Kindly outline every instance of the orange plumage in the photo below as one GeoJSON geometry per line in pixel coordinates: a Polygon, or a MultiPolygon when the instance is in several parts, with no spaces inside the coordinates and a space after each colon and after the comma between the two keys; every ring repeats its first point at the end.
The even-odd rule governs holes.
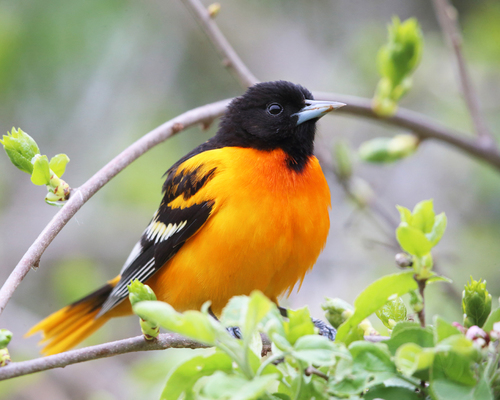
{"type": "MultiPolygon", "coordinates": [[[[159,300],[167,302],[179,311],[198,309],[209,299],[215,314],[219,314],[230,298],[236,295],[247,295],[253,290],[259,290],[275,302],[285,292],[290,292],[312,267],[325,244],[329,228],[330,195],[327,183],[317,159],[310,153],[301,158],[285,146],[264,149],[259,143],[248,145],[219,144],[221,134],[216,137],[177,163],[168,173],[164,200],[144,234],[136,250],[127,262],[121,274],[95,293],[51,315],[29,330],[28,335],[41,331],[47,344],[43,350],[44,354],[53,354],[73,347],[113,317],[132,314],[131,308],[123,288],[136,276],[153,289],[159,300]],[[187,231],[186,238],[177,239],[187,231]],[[162,265],[155,265],[164,258],[162,265]]],[[[289,106],[288,118],[295,122],[294,116],[313,106],[307,105],[310,92],[302,92],[301,105],[289,106]]],[[[231,120],[231,106],[220,130],[228,129],[235,122],[231,120]]],[[[295,126],[313,124],[306,129],[313,129],[316,118],[304,123],[299,119],[295,126]]],[[[268,101],[262,101],[269,111],[268,101]]],[[[284,104],[283,96],[277,98],[284,104]]]]}

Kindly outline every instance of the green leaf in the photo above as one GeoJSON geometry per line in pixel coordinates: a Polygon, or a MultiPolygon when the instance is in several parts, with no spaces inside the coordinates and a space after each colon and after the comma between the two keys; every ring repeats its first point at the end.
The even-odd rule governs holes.
{"type": "Polygon", "coordinates": [[[379,73],[381,78],[377,87],[373,103],[373,107],[375,112],[382,116],[388,116],[393,114],[396,110],[397,106],[397,101],[411,88],[411,74],[418,64],[420,60],[423,47],[423,38],[420,28],[416,19],[412,18],[401,23],[398,17],[394,17],[392,25],[389,26],[389,36],[388,43],[381,48],[377,55],[377,64],[379,73]]]}
{"type": "Polygon", "coordinates": [[[472,368],[472,361],[467,357],[451,351],[452,352],[440,352],[436,353],[431,370],[431,382],[438,380],[444,380],[453,382],[465,386],[473,386],[477,383],[472,368]]]}
{"type": "Polygon", "coordinates": [[[334,328],[338,329],[339,326],[346,321],[349,316],[353,314],[354,308],[353,306],[341,299],[337,298],[326,298],[321,307],[326,312],[325,316],[328,321],[334,328]]]}
{"type": "Polygon", "coordinates": [[[346,180],[352,176],[352,161],[351,150],[349,146],[346,141],[341,140],[341,141],[336,142],[333,151],[334,159],[336,163],[336,173],[340,179],[346,180]]]}
{"type": "Polygon", "coordinates": [[[31,174],[33,170],[32,160],[36,155],[40,154],[39,148],[33,138],[26,133],[19,129],[12,128],[12,131],[7,133],[0,142],[3,146],[8,156],[13,164],[22,171],[31,174]]]}
{"type": "Polygon", "coordinates": [[[475,400],[494,400],[494,397],[492,393],[492,389],[490,388],[490,384],[488,381],[487,377],[483,375],[480,379],[478,383],[475,388],[473,398],[475,400]]]}
{"type": "Polygon", "coordinates": [[[294,345],[297,340],[302,337],[308,335],[312,335],[315,333],[314,326],[309,311],[307,307],[302,308],[297,310],[288,310],[288,322],[284,322],[284,326],[288,342],[294,345]]]}
{"type": "Polygon", "coordinates": [[[357,298],[354,303],[355,311],[339,328],[336,337],[336,341],[348,344],[352,341],[349,337],[353,331],[357,330],[357,325],[366,318],[376,311],[386,303],[391,296],[400,296],[418,288],[416,282],[413,277],[414,271],[408,271],[386,276],[379,279],[367,287],[357,298]]]}
{"type": "Polygon", "coordinates": [[[442,212],[435,217],[435,222],[431,232],[427,234],[426,235],[426,236],[432,244],[434,247],[438,244],[442,237],[446,229],[447,225],[447,218],[444,212],[442,212]]]}
{"type": "Polygon", "coordinates": [[[256,377],[250,381],[235,375],[229,375],[220,371],[212,375],[207,381],[201,392],[201,394],[211,399],[251,400],[261,398],[260,396],[264,394],[269,387],[275,382],[278,375],[268,375],[256,377]]]}
{"type": "Polygon", "coordinates": [[[443,352],[454,352],[469,359],[471,361],[478,359],[478,350],[474,346],[471,340],[467,338],[461,333],[459,333],[448,337],[440,341],[436,346],[436,350],[443,352]]]}
{"type": "Polygon", "coordinates": [[[451,336],[456,335],[461,333],[458,328],[447,322],[438,316],[435,316],[434,319],[433,329],[434,339],[434,343],[437,344],[447,338],[451,336]]]}
{"type": "Polygon", "coordinates": [[[258,325],[266,315],[270,312],[272,307],[276,307],[262,292],[258,291],[253,291],[250,295],[246,312],[244,316],[244,324],[242,327],[244,337],[245,336],[249,336],[254,334],[256,330],[258,325]]]}
{"type": "Polygon", "coordinates": [[[432,248],[432,244],[427,238],[423,232],[403,222],[398,226],[396,233],[397,239],[402,248],[407,252],[418,257],[421,257],[429,253],[432,248]]]}
{"type": "Polygon", "coordinates": [[[50,169],[59,177],[61,178],[65,171],[67,163],[70,161],[69,157],[65,154],[59,154],[51,158],[49,165],[50,169]]]}
{"type": "Polygon", "coordinates": [[[141,301],[152,301],[157,300],[156,296],[152,289],[149,286],[142,283],[137,279],[134,279],[127,287],[129,294],[129,299],[132,306],[141,301]]]}
{"type": "MultiPolygon", "coordinates": [[[[162,327],[172,332],[178,333],[192,339],[208,345],[215,345],[217,334],[220,334],[219,330],[215,328],[214,322],[211,317],[200,312],[196,311],[187,311],[181,314],[174,310],[169,304],[158,301],[141,301],[133,306],[134,313],[143,319],[148,321],[155,322],[162,327]]],[[[226,334],[225,330],[221,327],[220,330],[226,334]]]]}
{"type": "Polygon", "coordinates": [[[176,368],[170,376],[161,395],[161,400],[177,400],[184,392],[188,399],[188,393],[192,393],[193,387],[200,377],[212,375],[215,371],[224,371],[228,372],[232,371],[232,361],[230,357],[224,353],[217,352],[208,356],[201,355],[193,358],[183,363],[176,368]]]}
{"type": "Polygon", "coordinates": [[[388,350],[387,346],[383,343],[375,343],[363,341],[358,341],[352,343],[348,348],[352,355],[353,359],[353,371],[364,371],[370,375],[370,385],[374,385],[380,383],[393,376],[396,372],[396,367],[391,359],[391,355],[388,350]]]}
{"type": "Polygon", "coordinates": [[[407,310],[405,305],[401,297],[397,297],[399,298],[389,300],[385,305],[378,310],[376,312],[377,317],[381,320],[388,329],[393,329],[397,322],[405,321],[407,316],[407,310]]]}
{"type": "Polygon", "coordinates": [[[385,342],[389,350],[394,355],[399,347],[406,343],[415,343],[421,347],[430,348],[434,346],[434,340],[433,333],[430,327],[422,328],[418,323],[410,322],[399,322],[394,328],[390,339],[385,342]]]}
{"type": "Polygon", "coordinates": [[[475,325],[482,327],[486,321],[491,311],[491,303],[492,299],[490,294],[486,289],[486,281],[482,282],[482,280],[476,281],[471,277],[469,283],[465,286],[462,299],[462,305],[464,316],[464,326],[468,328],[475,325]]]}
{"type": "Polygon", "coordinates": [[[411,226],[425,233],[429,233],[432,231],[435,221],[435,215],[433,207],[433,200],[424,200],[416,204],[412,213],[413,218],[411,226]]]}
{"type": "Polygon", "coordinates": [[[378,400],[382,399],[387,400],[421,400],[422,398],[415,390],[403,387],[393,387],[377,386],[377,387],[369,389],[367,393],[363,396],[363,400],[378,400]]]}
{"type": "Polygon", "coordinates": [[[330,340],[323,336],[313,334],[310,335],[299,337],[294,346],[293,347],[292,356],[309,364],[309,365],[328,366],[335,364],[335,356],[341,356],[345,354],[341,346],[330,341],[330,340]]]}
{"type": "Polygon", "coordinates": [[[436,354],[431,371],[429,388],[431,395],[434,400],[447,400],[451,399],[458,400],[476,400],[474,394],[476,381],[472,372],[470,360],[451,351],[450,353],[440,353],[436,354]]]}
{"type": "Polygon", "coordinates": [[[438,274],[432,273],[431,272],[431,276],[427,279],[426,284],[429,284],[439,282],[444,282],[451,283],[454,282],[450,279],[446,277],[437,275],[438,274]]]}
{"type": "Polygon", "coordinates": [[[493,326],[495,323],[500,321],[500,308],[496,309],[490,313],[486,321],[483,326],[483,330],[489,333],[492,329],[493,331],[493,326]]]}
{"type": "Polygon", "coordinates": [[[398,210],[400,214],[401,223],[402,222],[404,222],[411,226],[412,224],[412,218],[411,211],[407,208],[402,206],[396,205],[396,207],[398,210]]]}
{"type": "Polygon", "coordinates": [[[424,370],[430,368],[433,362],[435,351],[431,348],[423,348],[414,343],[405,343],[397,349],[395,357],[395,363],[399,370],[406,376],[412,376],[417,371],[424,370]]]}
{"type": "Polygon", "coordinates": [[[7,347],[11,340],[13,335],[11,332],[6,329],[0,329],[0,349],[7,347]]]}
{"type": "Polygon", "coordinates": [[[31,178],[32,183],[36,185],[47,185],[50,183],[50,179],[51,175],[47,156],[43,155],[35,155],[33,165],[33,170],[31,178]]]}
{"type": "Polygon", "coordinates": [[[222,312],[220,320],[221,324],[227,327],[236,327],[234,326],[242,327],[243,323],[248,307],[249,297],[247,296],[233,296],[224,308],[222,312]]]}
{"type": "Polygon", "coordinates": [[[389,152],[389,143],[391,139],[386,137],[380,137],[363,142],[359,148],[358,153],[359,156],[363,161],[375,163],[383,163],[395,161],[393,157],[389,152]]]}

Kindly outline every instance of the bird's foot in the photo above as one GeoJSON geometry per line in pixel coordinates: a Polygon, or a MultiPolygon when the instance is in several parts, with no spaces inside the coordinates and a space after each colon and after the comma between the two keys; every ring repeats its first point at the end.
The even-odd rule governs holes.
{"type": "Polygon", "coordinates": [[[314,324],[319,330],[319,334],[328,338],[329,340],[334,341],[336,336],[337,330],[331,326],[327,323],[319,319],[313,318],[311,318],[314,324]]]}
{"type": "Polygon", "coordinates": [[[239,327],[227,327],[226,329],[231,336],[237,339],[242,339],[242,333],[239,327]]]}

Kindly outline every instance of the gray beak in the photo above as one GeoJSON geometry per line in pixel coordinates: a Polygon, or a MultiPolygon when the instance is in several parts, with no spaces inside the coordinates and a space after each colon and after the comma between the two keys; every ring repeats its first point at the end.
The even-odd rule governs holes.
{"type": "Polygon", "coordinates": [[[306,121],[313,119],[320,118],[329,112],[333,110],[337,109],[346,105],[346,104],[339,102],[308,100],[307,98],[305,101],[306,106],[291,116],[298,116],[298,119],[296,125],[299,125],[306,121]]]}

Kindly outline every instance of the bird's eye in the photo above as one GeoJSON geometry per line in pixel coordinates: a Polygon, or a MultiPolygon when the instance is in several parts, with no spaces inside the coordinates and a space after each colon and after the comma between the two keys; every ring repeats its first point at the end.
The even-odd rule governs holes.
{"type": "Polygon", "coordinates": [[[278,115],[283,111],[283,107],[280,104],[276,103],[272,103],[267,106],[267,112],[272,115],[274,116],[278,115]]]}

